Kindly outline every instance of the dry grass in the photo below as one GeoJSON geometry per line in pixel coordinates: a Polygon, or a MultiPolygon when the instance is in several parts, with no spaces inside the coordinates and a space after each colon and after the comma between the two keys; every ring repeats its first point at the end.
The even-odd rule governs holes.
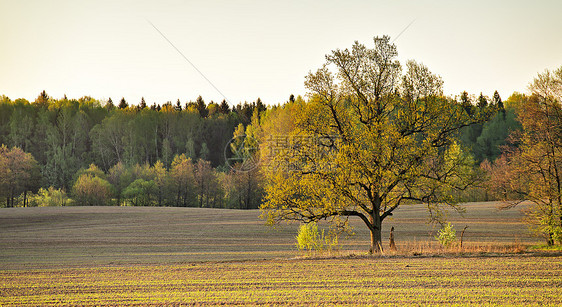
{"type": "Polygon", "coordinates": [[[525,252],[527,250],[527,246],[520,243],[514,243],[510,244],[504,243],[480,243],[476,242],[466,243],[460,248],[460,244],[455,244],[447,248],[440,246],[438,242],[428,241],[421,242],[419,241],[410,241],[398,246],[397,251],[386,251],[385,254],[412,255],[452,255],[475,254],[491,254],[495,253],[508,254],[517,254],[525,252]]]}
{"type": "MultiPolygon", "coordinates": [[[[527,255],[541,255],[545,254],[545,250],[536,251],[530,250],[528,246],[518,243],[511,244],[489,243],[463,245],[462,249],[459,245],[443,248],[438,243],[429,241],[422,242],[416,241],[402,243],[396,250],[385,249],[382,253],[371,255],[364,251],[358,250],[344,250],[322,251],[301,252],[293,259],[307,259],[358,258],[417,257],[439,257],[443,256],[450,257],[486,257],[500,255],[504,256],[524,254],[527,255]]],[[[552,254],[561,254],[554,251],[552,254]]]]}

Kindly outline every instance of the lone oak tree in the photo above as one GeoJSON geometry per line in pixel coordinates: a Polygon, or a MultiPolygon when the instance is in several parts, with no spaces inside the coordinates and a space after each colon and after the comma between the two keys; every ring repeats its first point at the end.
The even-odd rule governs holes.
{"type": "Polygon", "coordinates": [[[370,253],[381,251],[381,223],[400,206],[406,204],[423,204],[427,207],[432,218],[439,218],[443,204],[459,209],[456,190],[466,189],[479,179],[472,165],[472,157],[462,152],[456,141],[459,128],[484,120],[492,107],[487,107],[474,114],[468,114],[458,102],[442,97],[442,78],[433,74],[424,66],[413,61],[407,62],[405,75],[397,59],[397,52],[389,37],[374,37],[374,49],[369,49],[356,41],[351,50],[335,50],[326,56],[326,64],[315,73],[309,73],[304,84],[309,91],[309,101],[302,103],[294,114],[295,127],[289,135],[276,137],[266,146],[269,150],[265,171],[267,180],[265,201],[262,206],[263,215],[271,224],[284,220],[296,220],[304,223],[326,219],[346,227],[348,218],[352,216],[360,218],[370,230],[371,238],[370,253]]]}

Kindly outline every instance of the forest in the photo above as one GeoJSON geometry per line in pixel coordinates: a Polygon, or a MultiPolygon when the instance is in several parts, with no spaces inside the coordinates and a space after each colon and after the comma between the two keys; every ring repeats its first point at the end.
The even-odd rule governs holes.
{"type": "MultiPolygon", "coordinates": [[[[33,102],[0,96],[0,183],[1,206],[89,205],[178,206],[250,209],[259,208],[263,195],[263,179],[259,171],[238,172],[225,162],[225,148],[234,136],[253,135],[264,141],[266,134],[284,133],[283,126],[291,126],[292,117],[305,102],[304,98],[291,95],[286,103],[266,106],[259,98],[254,102],[230,106],[224,101],[219,104],[213,102],[205,103],[202,97],[183,104],[178,100],[174,105],[170,102],[148,106],[144,100],[130,105],[123,98],[116,106],[111,99],[102,101],[89,97],[75,99],[51,97],[43,90],[33,102]]],[[[459,135],[462,144],[469,149],[478,165],[484,161],[493,161],[499,156],[509,134],[521,128],[514,108],[527,96],[515,93],[503,103],[497,91],[492,97],[471,95],[464,92],[454,98],[470,112],[490,104],[500,105],[500,110],[491,120],[464,128],[459,135]]],[[[476,189],[466,193],[467,201],[488,198],[482,190],[476,189]]]]}
{"type": "Polygon", "coordinates": [[[267,110],[259,98],[255,102],[240,104],[231,108],[225,101],[219,104],[212,102],[206,104],[200,96],[192,102],[147,106],[143,99],[136,105],[130,105],[122,98],[116,107],[111,99],[100,101],[87,96],[79,99],[50,98],[44,90],[33,102],[0,96],[0,192],[3,207],[55,205],[105,205],[188,206],[250,209],[258,207],[262,191],[250,174],[238,174],[225,165],[225,147],[236,131],[244,134],[244,128],[267,110]]]}

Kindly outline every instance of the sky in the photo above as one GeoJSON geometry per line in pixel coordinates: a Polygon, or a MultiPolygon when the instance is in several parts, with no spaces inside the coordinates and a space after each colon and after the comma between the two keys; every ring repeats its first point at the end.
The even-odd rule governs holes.
{"type": "Polygon", "coordinates": [[[143,96],[148,104],[180,100],[182,104],[202,96],[206,102],[227,100],[231,105],[260,98],[266,105],[286,102],[290,95],[305,95],[304,78],[308,72],[320,68],[330,50],[349,48],[357,41],[373,48],[373,36],[389,35],[398,48],[399,58],[402,64],[411,59],[418,61],[443,78],[445,94],[454,96],[465,90],[471,94],[492,96],[496,89],[505,101],[514,91],[527,93],[527,86],[538,73],[562,67],[562,0],[518,1],[397,0],[297,1],[238,0],[174,1],[56,1],[0,0],[0,95],[33,101],[43,89],[53,98],[90,96],[102,100],[111,98],[115,103],[123,97],[131,104],[138,104],[143,96]]]}

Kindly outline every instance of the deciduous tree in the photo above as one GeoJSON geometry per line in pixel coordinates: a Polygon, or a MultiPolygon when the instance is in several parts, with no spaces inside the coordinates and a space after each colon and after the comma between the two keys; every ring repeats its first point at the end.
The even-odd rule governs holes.
{"type": "Polygon", "coordinates": [[[547,244],[552,245],[557,241],[562,244],[562,98],[562,66],[554,71],[547,71],[538,75],[530,85],[532,96],[515,105],[518,109],[518,118],[522,126],[522,131],[513,135],[513,142],[519,144],[506,150],[502,159],[498,159],[495,164],[488,167],[491,176],[490,187],[506,200],[512,199],[508,204],[517,205],[522,200],[528,200],[532,202],[532,206],[527,210],[527,220],[534,231],[545,237],[547,244]]]}
{"type": "Polygon", "coordinates": [[[175,202],[177,206],[192,206],[195,202],[195,188],[194,167],[191,159],[187,157],[183,154],[175,156],[170,169],[170,177],[172,182],[172,186],[176,196],[176,200],[175,202]]]}
{"type": "Polygon", "coordinates": [[[81,205],[98,206],[105,205],[109,205],[110,203],[112,193],[111,188],[112,190],[111,184],[104,178],[105,176],[102,171],[93,164],[92,164],[89,169],[85,170],[78,178],[74,184],[72,190],[73,195],[76,202],[81,205]]]}
{"type": "Polygon", "coordinates": [[[23,205],[27,206],[27,192],[38,189],[40,176],[38,164],[31,154],[25,152],[17,147],[10,149],[4,145],[0,145],[0,196],[5,197],[7,207],[13,207],[16,205],[15,198],[23,193],[23,205]]]}
{"type": "Polygon", "coordinates": [[[126,168],[121,162],[119,162],[109,169],[107,177],[109,182],[112,184],[114,191],[116,199],[116,203],[119,207],[122,204],[123,192],[129,185],[133,180],[130,170],[126,168]]]}
{"type": "Polygon", "coordinates": [[[462,151],[455,141],[460,128],[485,119],[480,113],[470,114],[459,104],[442,96],[440,76],[432,75],[426,67],[413,61],[408,63],[406,73],[402,76],[395,46],[388,36],[374,38],[374,49],[356,42],[351,49],[337,50],[326,56],[326,64],[316,72],[307,75],[305,85],[310,94],[310,99],[303,107],[296,121],[296,129],[285,141],[279,142],[276,154],[267,168],[266,200],[262,207],[265,217],[272,223],[282,220],[295,220],[310,222],[326,219],[345,222],[348,217],[359,217],[371,232],[371,252],[381,251],[381,231],[383,221],[394,213],[399,206],[406,204],[423,204],[435,218],[439,218],[441,205],[458,206],[453,192],[470,186],[478,179],[472,171],[471,158],[462,151]]]}

